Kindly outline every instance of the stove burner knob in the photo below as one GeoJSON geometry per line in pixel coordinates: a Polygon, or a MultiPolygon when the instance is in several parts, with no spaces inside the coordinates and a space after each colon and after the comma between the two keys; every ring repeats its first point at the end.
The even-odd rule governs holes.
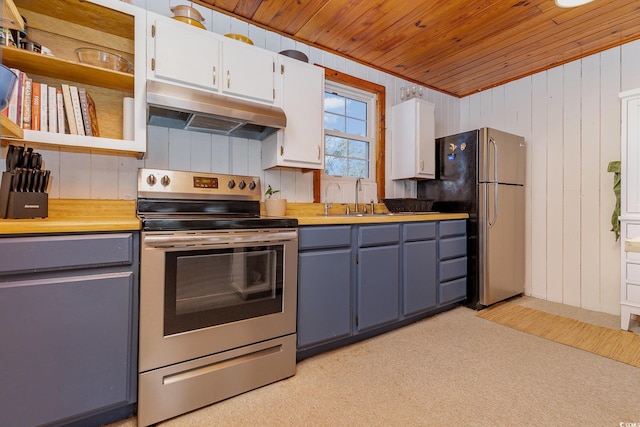
{"type": "Polygon", "coordinates": [[[165,187],[169,185],[171,180],[170,180],[169,176],[165,175],[161,178],[161,185],[165,187]]]}
{"type": "Polygon", "coordinates": [[[255,181],[251,181],[249,184],[249,189],[252,190],[256,188],[256,184],[255,181]]]}
{"type": "Polygon", "coordinates": [[[147,183],[151,186],[155,185],[157,181],[155,175],[149,175],[147,178],[147,183]]]}
{"type": "Polygon", "coordinates": [[[238,184],[239,189],[243,190],[246,186],[246,184],[244,180],[241,180],[238,184]]]}
{"type": "Polygon", "coordinates": [[[234,180],[232,178],[228,183],[228,187],[229,189],[233,189],[234,188],[236,184],[234,180]]]}

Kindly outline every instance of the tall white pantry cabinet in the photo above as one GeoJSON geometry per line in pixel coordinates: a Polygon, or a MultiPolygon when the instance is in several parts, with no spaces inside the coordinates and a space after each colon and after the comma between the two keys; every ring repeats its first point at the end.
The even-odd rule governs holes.
{"type": "Polygon", "coordinates": [[[625,330],[629,329],[632,314],[640,315],[640,88],[620,93],[622,106],[621,151],[621,207],[620,216],[621,236],[623,247],[621,262],[621,329],[625,330]]]}

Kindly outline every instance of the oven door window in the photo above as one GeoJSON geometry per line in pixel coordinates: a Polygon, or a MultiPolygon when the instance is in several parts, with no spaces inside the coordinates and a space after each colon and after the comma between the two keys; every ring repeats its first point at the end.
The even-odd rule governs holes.
{"type": "Polygon", "coordinates": [[[166,275],[165,280],[165,303],[164,336],[282,312],[283,308],[282,296],[283,280],[283,245],[275,246],[237,247],[226,249],[167,252],[165,256],[166,275]]]}

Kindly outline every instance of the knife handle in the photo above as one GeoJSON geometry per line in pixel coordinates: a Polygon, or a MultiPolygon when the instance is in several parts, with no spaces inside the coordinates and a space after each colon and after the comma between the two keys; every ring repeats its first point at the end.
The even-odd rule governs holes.
{"type": "Polygon", "coordinates": [[[47,193],[51,170],[45,170],[44,172],[42,188],[42,192],[47,193]]]}
{"type": "Polygon", "coordinates": [[[15,192],[20,191],[21,187],[22,169],[17,167],[14,167],[14,173],[12,177],[12,180],[11,191],[15,192]]]}

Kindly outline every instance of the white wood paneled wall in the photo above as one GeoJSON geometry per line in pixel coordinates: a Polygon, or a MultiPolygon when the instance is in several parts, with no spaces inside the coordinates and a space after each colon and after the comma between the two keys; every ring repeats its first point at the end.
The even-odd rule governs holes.
{"type": "Polygon", "coordinates": [[[487,126],[493,127],[524,136],[528,144],[526,225],[527,270],[526,293],[537,297],[597,311],[619,314],[619,273],[620,242],[615,241],[610,222],[615,203],[613,188],[613,174],[607,172],[608,162],[620,159],[620,111],[619,92],[640,86],[640,42],[634,42],[461,99],[461,131],[487,126]]]}

